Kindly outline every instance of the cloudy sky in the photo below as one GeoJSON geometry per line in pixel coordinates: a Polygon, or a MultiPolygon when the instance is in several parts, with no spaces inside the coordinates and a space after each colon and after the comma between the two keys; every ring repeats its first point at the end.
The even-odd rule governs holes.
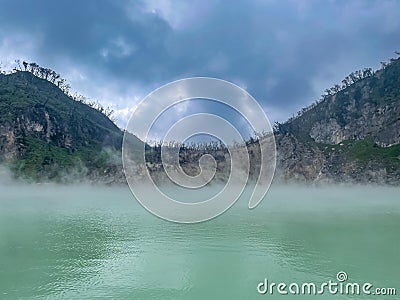
{"type": "Polygon", "coordinates": [[[246,89],[261,105],[267,113],[271,122],[284,120],[300,108],[313,102],[327,88],[340,81],[352,71],[366,67],[378,68],[380,62],[395,56],[393,51],[400,50],[400,1],[315,1],[311,0],[293,1],[270,0],[238,1],[196,0],[192,1],[148,0],[123,1],[89,0],[82,1],[26,0],[0,0],[0,59],[4,68],[16,59],[32,61],[55,70],[68,80],[73,89],[106,105],[112,105],[116,110],[117,123],[123,127],[138,101],[151,91],[166,83],[182,78],[196,76],[207,76],[220,78],[233,82],[246,89]]]}

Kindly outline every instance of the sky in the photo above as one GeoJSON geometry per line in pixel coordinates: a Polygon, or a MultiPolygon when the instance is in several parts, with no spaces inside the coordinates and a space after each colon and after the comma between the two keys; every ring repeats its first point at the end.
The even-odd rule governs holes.
{"type": "MultiPolygon", "coordinates": [[[[394,51],[400,50],[400,1],[370,1],[366,0],[336,1],[331,0],[321,1],[306,0],[300,1],[262,0],[224,1],[214,0],[172,1],[168,0],[126,1],[98,0],[72,1],[37,0],[0,0],[0,59],[3,69],[10,67],[15,59],[30,61],[57,71],[69,82],[73,90],[114,108],[116,122],[123,129],[139,101],[156,88],[175,80],[197,76],[215,77],[235,83],[251,94],[261,105],[271,122],[285,120],[301,108],[314,102],[324,90],[341,81],[350,72],[367,67],[379,68],[380,62],[395,56],[394,51]]],[[[200,109],[186,105],[174,110],[175,117],[200,109]]],[[[210,106],[215,111],[224,109],[210,106]]]]}

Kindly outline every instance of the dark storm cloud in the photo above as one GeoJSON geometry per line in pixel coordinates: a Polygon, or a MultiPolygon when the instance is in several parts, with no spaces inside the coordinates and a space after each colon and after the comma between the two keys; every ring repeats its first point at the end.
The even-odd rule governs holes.
{"type": "MultiPolygon", "coordinates": [[[[244,87],[266,107],[270,108],[275,118],[285,118],[301,106],[312,102],[317,94],[355,69],[377,65],[379,61],[390,57],[394,51],[400,49],[400,24],[398,16],[400,2],[370,1],[214,1],[157,1],[52,1],[46,0],[28,1],[16,0],[1,3],[0,16],[1,23],[0,34],[3,41],[3,48],[13,43],[13,36],[22,35],[25,42],[29,44],[29,58],[62,72],[72,67],[91,79],[81,79],[79,86],[89,93],[95,88],[85,87],[92,85],[107,87],[115,94],[124,90],[124,85],[133,82],[147,93],[151,87],[187,76],[213,76],[236,82],[244,87]]],[[[15,49],[15,56],[21,53],[15,49]]]]}
{"type": "MultiPolygon", "coordinates": [[[[3,21],[11,31],[26,32],[39,44],[39,57],[44,60],[56,61],[65,58],[78,65],[118,74],[125,73],[135,70],[131,75],[146,80],[149,72],[154,66],[163,63],[163,58],[159,50],[163,48],[163,40],[165,35],[169,30],[167,23],[155,15],[147,14],[130,19],[122,6],[114,4],[114,1],[83,1],[79,3],[75,1],[20,1],[10,2],[0,14],[3,21]],[[145,68],[146,64],[150,64],[150,68],[145,68]]],[[[130,6],[133,11],[139,11],[140,4],[134,2],[130,6]]],[[[161,64],[159,70],[163,70],[161,64]]]]}

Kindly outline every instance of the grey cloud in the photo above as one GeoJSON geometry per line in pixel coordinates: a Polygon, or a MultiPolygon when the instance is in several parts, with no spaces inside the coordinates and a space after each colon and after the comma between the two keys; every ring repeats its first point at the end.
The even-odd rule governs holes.
{"type": "Polygon", "coordinates": [[[95,86],[110,87],[110,93],[119,98],[126,96],[123,92],[130,83],[142,87],[141,96],[159,85],[177,79],[190,76],[211,76],[244,83],[249,91],[261,104],[277,111],[276,117],[282,119],[288,117],[296,109],[313,101],[327,86],[322,86],[319,82],[322,77],[325,84],[337,82],[354,69],[375,66],[382,60],[389,58],[395,50],[400,50],[400,24],[398,16],[400,2],[383,1],[194,1],[189,5],[183,1],[82,1],[19,0],[1,3],[0,15],[2,22],[0,33],[1,38],[21,34],[34,45],[30,58],[61,72],[70,70],[71,66],[87,75],[87,79],[74,82],[86,92],[98,96],[100,90],[95,86]]]}

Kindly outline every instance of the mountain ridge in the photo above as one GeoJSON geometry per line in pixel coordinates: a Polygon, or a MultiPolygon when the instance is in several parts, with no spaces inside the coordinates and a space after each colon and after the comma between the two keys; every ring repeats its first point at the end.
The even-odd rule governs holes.
{"type": "Polygon", "coordinates": [[[282,124],[276,124],[275,131],[279,156],[279,164],[285,179],[295,178],[303,181],[364,182],[371,182],[397,184],[400,180],[400,59],[392,59],[390,63],[369,76],[359,80],[331,95],[326,95],[322,101],[308,109],[297,117],[293,118],[282,124]],[[301,147],[302,151],[292,150],[301,147]]]}
{"type": "Polygon", "coordinates": [[[0,130],[0,160],[8,164],[17,177],[31,178],[35,180],[42,180],[69,181],[68,173],[72,172],[71,177],[97,177],[102,173],[110,177],[121,173],[120,164],[110,161],[112,152],[115,157],[121,148],[123,133],[107,116],[93,108],[81,102],[74,100],[54,84],[29,72],[23,71],[0,76],[0,130]]]}
{"type": "MultiPolygon", "coordinates": [[[[369,69],[354,72],[343,80],[343,86],[336,85],[328,90],[322,100],[300,111],[299,115],[281,124],[275,123],[274,132],[277,148],[277,181],[326,182],[371,182],[389,184],[400,184],[400,59],[393,59],[380,70],[373,72],[369,69]]],[[[43,73],[37,65],[30,72],[20,70],[11,74],[0,74],[0,162],[7,164],[16,176],[34,181],[51,181],[64,182],[86,180],[93,182],[120,183],[125,182],[120,154],[124,132],[115,125],[106,114],[69,95],[63,78],[52,82],[36,75],[43,73]]],[[[148,168],[153,175],[165,172],[159,161],[161,148],[146,146],[146,156],[149,160],[148,168]]],[[[194,174],[198,173],[198,160],[204,149],[182,152],[183,168],[194,174]]],[[[260,160],[257,140],[247,142],[252,167],[250,171],[256,174],[260,160]]],[[[211,149],[220,158],[217,162],[223,180],[230,165],[226,163],[226,149],[211,149]]],[[[137,147],[144,147],[143,142],[129,134],[129,141],[137,147]]],[[[142,176],[145,169],[140,167],[137,176],[142,176]]],[[[60,77],[52,71],[53,79],[60,77]]]]}

